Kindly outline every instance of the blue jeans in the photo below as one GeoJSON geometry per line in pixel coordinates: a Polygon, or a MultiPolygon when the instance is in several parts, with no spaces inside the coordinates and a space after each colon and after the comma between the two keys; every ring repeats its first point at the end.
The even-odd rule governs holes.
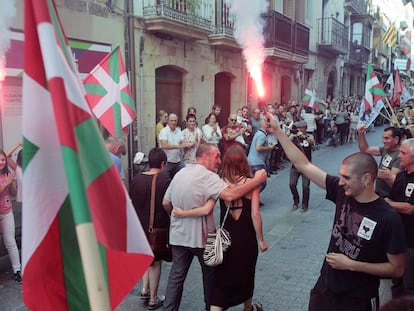
{"type": "MultiPolygon", "coordinates": [[[[264,169],[266,170],[266,166],[264,165],[253,165],[255,166],[251,166],[252,173],[255,174],[255,172],[259,170],[264,169]]],[[[266,185],[266,181],[262,183],[259,186],[260,192],[261,192],[265,189],[266,185]]]]}
{"type": "Polygon", "coordinates": [[[211,295],[214,284],[214,268],[205,265],[203,258],[204,248],[192,248],[188,247],[171,245],[172,251],[172,265],[169,276],[166,292],[163,311],[178,311],[179,309],[182,297],[184,282],[193,259],[196,255],[200,264],[202,272],[204,293],[204,299],[206,307],[206,310],[210,310],[210,305],[211,295]]]}

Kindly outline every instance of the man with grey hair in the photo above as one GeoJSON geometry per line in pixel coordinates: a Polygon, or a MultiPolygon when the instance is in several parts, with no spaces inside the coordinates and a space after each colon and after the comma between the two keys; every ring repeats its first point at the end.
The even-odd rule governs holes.
{"type": "Polygon", "coordinates": [[[392,295],[394,298],[406,295],[414,295],[414,137],[403,141],[400,147],[399,157],[401,167],[405,169],[396,175],[394,183],[386,200],[400,215],[404,226],[407,245],[407,256],[405,272],[402,278],[393,278],[392,295]]]}
{"type": "Polygon", "coordinates": [[[200,145],[196,153],[196,163],[188,165],[176,174],[165,194],[163,204],[166,211],[170,214],[173,207],[179,207],[184,210],[188,210],[208,204],[211,210],[205,216],[182,218],[171,217],[170,234],[170,243],[172,251],[172,263],[166,291],[166,298],[164,304],[164,311],[179,311],[185,279],[194,257],[197,257],[200,264],[203,279],[204,297],[206,310],[210,310],[210,301],[212,290],[214,286],[214,268],[208,266],[204,263],[203,254],[208,233],[214,232],[216,228],[212,211],[215,205],[215,201],[219,198],[228,201],[232,201],[251,191],[266,180],[266,174],[264,170],[257,171],[254,177],[241,185],[230,186],[216,174],[222,159],[218,147],[212,144],[206,143],[200,145]]]}
{"type": "Polygon", "coordinates": [[[121,155],[125,155],[126,151],[125,140],[121,138],[113,136],[109,136],[105,141],[105,144],[109,152],[109,154],[118,171],[123,181],[125,178],[125,174],[122,166],[121,155]]]}
{"type": "Polygon", "coordinates": [[[187,143],[183,141],[183,136],[181,130],[177,126],[178,118],[175,113],[169,113],[168,119],[167,126],[162,129],[159,135],[159,139],[160,147],[164,150],[167,155],[167,162],[165,170],[165,174],[166,174],[172,179],[176,173],[184,167],[186,163],[182,159],[182,149],[186,147],[193,147],[195,143],[187,143]]]}

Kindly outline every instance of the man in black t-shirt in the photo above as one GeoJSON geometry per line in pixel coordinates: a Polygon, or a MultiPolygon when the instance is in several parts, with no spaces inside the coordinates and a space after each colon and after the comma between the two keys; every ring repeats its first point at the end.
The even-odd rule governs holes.
{"type": "Polygon", "coordinates": [[[407,245],[407,256],[405,272],[402,278],[393,278],[392,294],[393,298],[406,295],[414,295],[414,139],[412,138],[403,141],[400,148],[400,152],[398,157],[401,165],[405,170],[397,174],[394,183],[386,200],[400,215],[404,226],[407,245]]]}
{"type": "Polygon", "coordinates": [[[405,245],[403,227],[399,215],[381,198],[374,192],[374,184],[378,171],[377,163],[371,155],[361,152],[353,154],[345,158],[342,163],[339,177],[331,176],[310,162],[306,157],[289,139],[280,128],[278,123],[271,114],[266,114],[266,118],[284,149],[286,154],[296,168],[320,187],[327,190],[327,199],[333,201],[336,206],[333,228],[327,253],[322,267],[320,276],[311,292],[309,307],[309,311],[375,311],[379,305],[378,290],[380,277],[401,277],[404,271],[405,257],[405,245]]]}
{"type": "MultiPolygon", "coordinates": [[[[298,181],[299,177],[302,177],[302,206],[300,210],[301,212],[305,212],[308,210],[310,193],[310,180],[304,175],[292,164],[290,171],[289,185],[293,198],[293,204],[292,209],[295,210],[298,208],[299,202],[299,194],[297,188],[298,181]]],[[[296,130],[292,129],[290,132],[289,138],[305,155],[310,162],[311,160],[312,148],[314,145],[314,139],[313,135],[306,132],[307,127],[307,123],[303,120],[296,123],[296,130]]]]}

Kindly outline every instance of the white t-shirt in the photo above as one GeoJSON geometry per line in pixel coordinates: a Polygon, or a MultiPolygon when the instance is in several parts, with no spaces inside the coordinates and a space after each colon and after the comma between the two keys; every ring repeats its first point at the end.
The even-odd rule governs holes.
{"type": "MultiPolygon", "coordinates": [[[[212,199],[217,200],[221,192],[228,187],[227,183],[220,178],[217,174],[209,170],[205,166],[198,164],[189,164],[179,171],[172,180],[165,194],[165,198],[170,201],[173,207],[179,207],[184,210],[188,210],[197,207],[203,206],[208,199],[212,199]]],[[[209,216],[198,217],[176,218],[171,215],[170,232],[170,244],[173,245],[195,248],[204,248],[208,232],[215,232],[216,228],[214,220],[213,212],[209,216]]]]}
{"type": "MultiPolygon", "coordinates": [[[[181,130],[177,128],[173,131],[171,129],[168,125],[166,127],[162,129],[159,135],[159,141],[164,140],[170,145],[178,145],[182,142],[183,138],[181,130]]],[[[182,159],[182,153],[181,149],[177,148],[178,149],[163,149],[165,152],[167,156],[167,161],[173,163],[177,163],[181,161],[182,159]]]]}

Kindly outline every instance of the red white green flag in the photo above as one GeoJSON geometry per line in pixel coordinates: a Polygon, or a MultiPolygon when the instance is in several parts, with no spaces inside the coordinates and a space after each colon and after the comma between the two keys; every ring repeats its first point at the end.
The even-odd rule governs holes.
{"type": "Polygon", "coordinates": [[[23,92],[23,133],[24,137],[23,160],[23,245],[22,249],[23,267],[23,297],[25,305],[31,310],[53,311],[58,310],[90,310],[90,281],[86,277],[90,266],[103,266],[101,291],[107,290],[111,309],[115,309],[141,277],[153,260],[153,256],[140,223],[118,173],[109,156],[85,99],[83,86],[76,72],[76,68],[56,11],[53,0],[43,1],[25,0],[25,34],[23,92]],[[93,245],[96,249],[97,259],[85,265],[85,251],[90,249],[86,245],[93,245]],[[97,243],[87,243],[96,236],[97,243]],[[78,239],[83,231],[85,239],[78,239]]]}
{"type": "Polygon", "coordinates": [[[99,119],[102,124],[109,132],[113,136],[124,137],[128,132],[128,125],[131,124],[136,116],[134,104],[130,90],[127,73],[125,70],[119,45],[97,65],[83,81],[87,93],[86,98],[95,116],[99,119]]]}
{"type": "Polygon", "coordinates": [[[364,112],[369,113],[367,112],[371,111],[375,104],[383,98],[387,96],[386,95],[382,88],[382,87],[373,69],[372,64],[368,64],[366,80],[365,94],[364,99],[364,112]]]}
{"type": "Polygon", "coordinates": [[[324,112],[326,111],[326,107],[325,103],[324,103],[316,97],[316,93],[314,89],[311,87],[311,83],[309,82],[304,94],[303,100],[304,106],[311,107],[316,111],[320,110],[324,112]]]}

